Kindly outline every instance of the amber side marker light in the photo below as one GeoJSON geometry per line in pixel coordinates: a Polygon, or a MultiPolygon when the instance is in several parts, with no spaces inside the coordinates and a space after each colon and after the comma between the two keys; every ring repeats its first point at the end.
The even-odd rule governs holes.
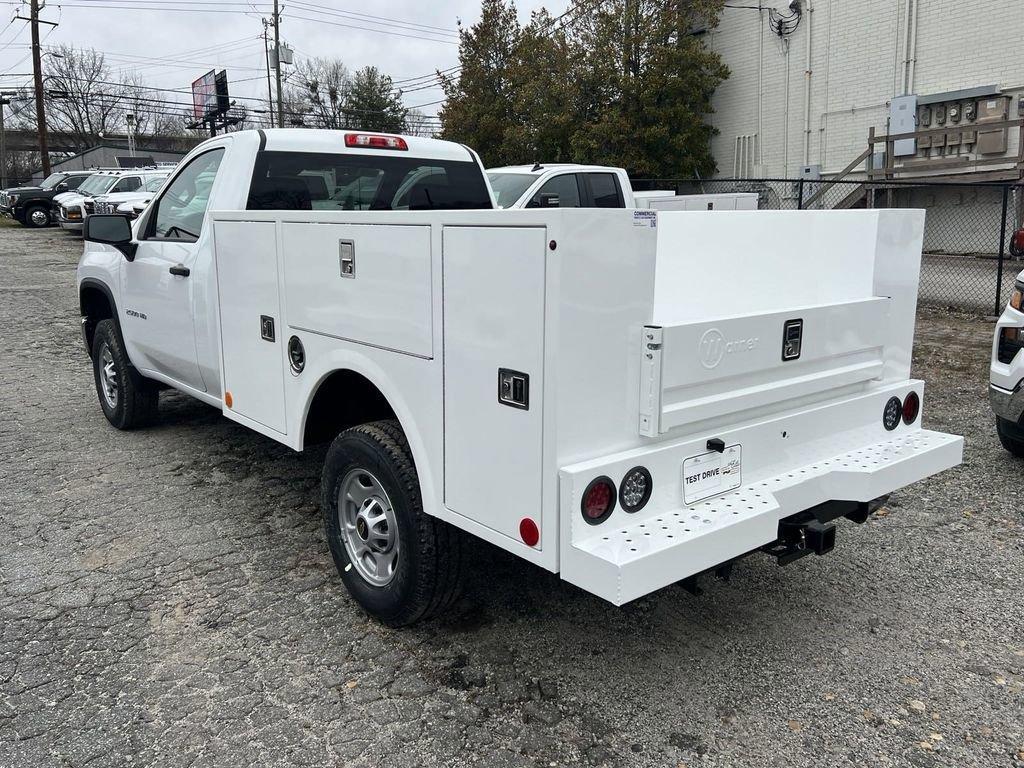
{"type": "Polygon", "coordinates": [[[232,408],[233,404],[233,398],[231,393],[228,391],[225,393],[224,402],[227,408],[232,408]]]}

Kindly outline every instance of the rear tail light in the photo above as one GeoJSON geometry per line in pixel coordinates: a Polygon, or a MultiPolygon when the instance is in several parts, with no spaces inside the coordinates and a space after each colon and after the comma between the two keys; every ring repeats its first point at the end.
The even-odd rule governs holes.
{"type": "Polygon", "coordinates": [[[909,425],[915,422],[920,412],[920,400],[918,395],[915,391],[911,391],[906,397],[903,403],[902,414],[902,419],[905,424],[909,425]]]}
{"type": "Polygon", "coordinates": [[[894,396],[887,401],[883,413],[883,424],[886,430],[891,431],[896,429],[902,419],[903,411],[903,405],[899,397],[894,396]]]}
{"type": "Polygon", "coordinates": [[[653,486],[651,474],[645,467],[637,466],[625,474],[619,489],[619,501],[624,511],[631,513],[641,510],[649,500],[653,486]]]}
{"type": "Polygon", "coordinates": [[[604,475],[593,480],[587,487],[583,494],[581,505],[581,510],[584,518],[589,524],[596,525],[607,519],[613,510],[616,502],[616,489],[612,480],[604,475]]]}
{"type": "Polygon", "coordinates": [[[408,151],[408,145],[402,137],[376,134],[369,134],[349,133],[345,135],[345,147],[356,148],[383,149],[387,150],[408,151]]]}

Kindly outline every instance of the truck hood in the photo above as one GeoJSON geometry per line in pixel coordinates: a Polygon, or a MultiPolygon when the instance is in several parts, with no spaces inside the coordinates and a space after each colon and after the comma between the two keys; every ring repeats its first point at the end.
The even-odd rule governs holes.
{"type": "Polygon", "coordinates": [[[147,201],[156,193],[152,192],[146,192],[135,191],[131,192],[110,193],[106,195],[96,196],[95,200],[98,202],[105,202],[113,204],[119,204],[127,202],[147,201]]]}
{"type": "Polygon", "coordinates": [[[37,193],[42,192],[46,193],[54,191],[49,189],[45,190],[41,187],[29,186],[23,187],[15,187],[2,190],[2,192],[9,194],[14,194],[37,193]]]}
{"type": "Polygon", "coordinates": [[[59,204],[66,207],[81,205],[86,198],[86,196],[75,193],[66,193],[60,196],[59,204]]]}

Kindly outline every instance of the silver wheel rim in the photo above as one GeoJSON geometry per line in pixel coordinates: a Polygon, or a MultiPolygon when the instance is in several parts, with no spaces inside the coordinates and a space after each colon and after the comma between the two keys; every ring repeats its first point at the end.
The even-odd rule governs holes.
{"type": "Polygon", "coordinates": [[[390,500],[380,481],[370,472],[358,468],[349,471],[341,481],[338,493],[338,520],[339,528],[350,563],[364,580],[375,586],[384,586],[392,581],[398,563],[399,543],[396,517],[390,500]]]}
{"type": "Polygon", "coordinates": [[[102,393],[105,400],[110,409],[116,409],[118,401],[119,387],[118,376],[109,346],[103,343],[100,350],[99,359],[99,374],[102,393]]]}
{"type": "Polygon", "coordinates": [[[31,219],[34,224],[38,226],[42,226],[46,224],[48,220],[48,216],[44,211],[36,209],[32,211],[31,215],[31,219]]]}

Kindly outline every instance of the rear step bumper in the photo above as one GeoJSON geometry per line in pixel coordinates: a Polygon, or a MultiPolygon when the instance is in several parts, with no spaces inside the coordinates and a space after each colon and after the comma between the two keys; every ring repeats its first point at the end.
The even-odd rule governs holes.
{"type": "MultiPolygon", "coordinates": [[[[924,430],[918,430],[820,460],[704,501],[616,527],[595,526],[592,533],[569,544],[562,552],[561,577],[619,606],[668,585],[709,570],[778,540],[780,520],[833,500],[869,501],[961,463],[963,444],[962,437],[924,430]]],[[[574,501],[569,482],[563,482],[563,510],[574,501]]]]}

